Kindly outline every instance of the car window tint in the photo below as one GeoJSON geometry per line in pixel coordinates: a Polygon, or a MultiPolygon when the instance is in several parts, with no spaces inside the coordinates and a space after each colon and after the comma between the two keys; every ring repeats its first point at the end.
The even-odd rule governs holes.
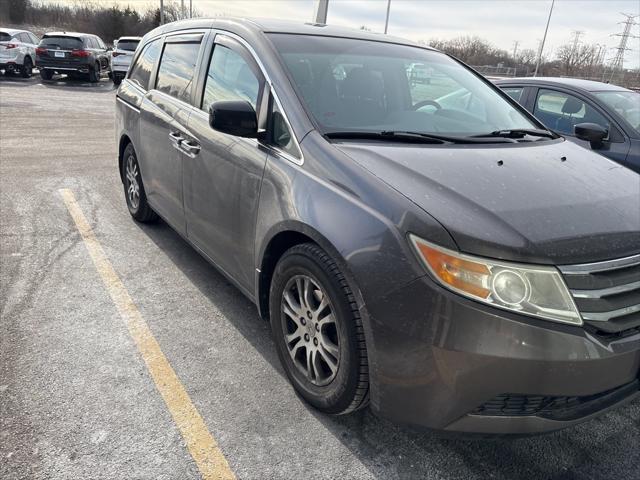
{"type": "Polygon", "coordinates": [[[184,101],[189,102],[192,83],[194,75],[197,58],[201,42],[191,43],[166,43],[164,49],[161,59],[156,84],[156,89],[184,101]]]}
{"type": "Polygon", "coordinates": [[[248,100],[256,110],[260,82],[242,56],[228,47],[217,44],[214,49],[209,66],[201,107],[203,111],[208,111],[211,104],[216,101],[227,100],[248,100]]]}
{"type": "Polygon", "coordinates": [[[515,101],[520,102],[522,96],[523,88],[524,87],[506,87],[502,88],[502,90],[515,101]]]}
{"type": "Polygon", "coordinates": [[[129,79],[144,89],[148,89],[149,81],[154,65],[158,58],[162,43],[162,39],[157,39],[144,46],[142,52],[138,57],[134,65],[132,66],[129,79]]]}
{"type": "Polygon", "coordinates": [[[0,32],[0,41],[8,41],[11,39],[11,35],[5,32],[0,32]]]}
{"type": "Polygon", "coordinates": [[[282,113],[274,100],[272,104],[271,121],[270,126],[271,130],[270,135],[270,143],[276,147],[296,158],[300,158],[301,154],[296,144],[291,131],[282,113]]]}
{"type": "Polygon", "coordinates": [[[590,104],[575,96],[563,92],[547,89],[540,89],[536,101],[533,114],[549,128],[563,134],[574,135],[574,125],[587,122],[599,124],[608,130],[610,127],[609,122],[590,104]]]}
{"type": "Polygon", "coordinates": [[[58,49],[67,50],[80,49],[83,47],[83,43],[81,39],[76,37],[58,36],[44,37],[40,43],[41,45],[50,49],[58,49]]]}
{"type": "Polygon", "coordinates": [[[117,49],[127,51],[135,51],[139,43],[139,41],[135,40],[122,40],[117,43],[117,49]]]}

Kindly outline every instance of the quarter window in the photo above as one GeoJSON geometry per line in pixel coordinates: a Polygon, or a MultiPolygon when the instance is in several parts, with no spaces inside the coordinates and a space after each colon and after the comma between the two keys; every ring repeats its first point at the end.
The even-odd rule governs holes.
{"type": "Polygon", "coordinates": [[[155,62],[157,61],[162,43],[162,39],[157,39],[144,46],[142,53],[140,54],[132,68],[129,79],[147,91],[150,78],[155,62]]]}
{"type": "Polygon", "coordinates": [[[240,54],[225,46],[216,43],[210,62],[202,102],[202,110],[208,112],[209,108],[213,102],[225,100],[247,100],[256,110],[260,88],[260,82],[249,65],[240,54]]]}
{"type": "Polygon", "coordinates": [[[293,137],[293,135],[282,113],[273,99],[272,102],[272,109],[270,127],[270,143],[279,149],[296,158],[302,157],[293,137]]]}
{"type": "Polygon", "coordinates": [[[523,87],[505,87],[501,89],[510,97],[514,100],[518,102],[520,102],[522,97],[523,87]]]}
{"type": "Polygon", "coordinates": [[[190,102],[191,91],[198,54],[200,47],[200,43],[167,43],[164,48],[158,72],[158,76],[156,84],[156,89],[185,102],[190,102]]]}
{"type": "Polygon", "coordinates": [[[549,128],[563,134],[574,135],[574,125],[581,123],[596,123],[609,130],[610,125],[606,118],[593,108],[590,104],[575,96],[558,91],[546,89],[540,89],[536,102],[533,114],[549,128]]]}

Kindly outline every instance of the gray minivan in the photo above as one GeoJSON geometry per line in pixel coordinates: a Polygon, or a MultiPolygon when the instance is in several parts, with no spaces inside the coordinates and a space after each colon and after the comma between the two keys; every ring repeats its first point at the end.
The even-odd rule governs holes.
{"type": "Polygon", "coordinates": [[[330,414],[348,413],[370,404],[375,413],[398,422],[451,431],[508,434],[552,431],[581,422],[639,396],[640,356],[640,177],[634,172],[555,135],[509,97],[465,65],[436,50],[393,37],[314,24],[216,18],[181,21],[159,27],[143,37],[127,76],[117,91],[116,126],[119,170],[130,214],[141,223],[163,219],[256,304],[261,316],[269,321],[281,363],[296,392],[317,409],[330,414]],[[429,68],[430,82],[411,82],[407,71],[417,63],[429,68]]]}

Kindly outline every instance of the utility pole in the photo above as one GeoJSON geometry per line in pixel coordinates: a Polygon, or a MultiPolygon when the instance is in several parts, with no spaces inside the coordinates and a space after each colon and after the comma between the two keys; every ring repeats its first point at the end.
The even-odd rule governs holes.
{"type": "Polygon", "coordinates": [[[193,0],[189,0],[189,18],[192,18],[193,16],[193,0]]]}
{"type": "Polygon", "coordinates": [[[326,24],[327,20],[328,4],[330,0],[316,0],[316,6],[314,14],[313,22],[319,24],[326,24]]]}
{"type": "Polygon", "coordinates": [[[516,58],[517,49],[519,44],[519,41],[514,41],[513,59],[515,60],[516,58]]]}
{"type": "Polygon", "coordinates": [[[609,81],[611,81],[616,71],[623,69],[624,57],[626,51],[631,50],[627,46],[628,38],[640,38],[637,36],[631,34],[631,30],[634,25],[636,25],[635,19],[639,17],[639,15],[623,14],[626,18],[625,22],[619,22],[624,25],[623,33],[611,35],[621,37],[620,42],[616,50],[616,55],[611,63],[611,73],[609,81]]]}
{"type": "Polygon", "coordinates": [[[163,25],[164,23],[164,15],[163,0],[160,0],[160,25],[163,25]]]}
{"type": "Polygon", "coordinates": [[[390,8],[391,0],[388,0],[387,2],[387,6],[385,22],[384,34],[387,34],[388,30],[388,26],[390,13],[390,8]]]}
{"type": "Polygon", "coordinates": [[[533,77],[537,76],[537,75],[541,61],[542,56],[548,30],[550,21],[552,14],[554,6],[555,0],[552,1],[547,21],[543,38],[539,48],[535,71],[533,77]]]}
{"type": "Polygon", "coordinates": [[[181,10],[180,15],[181,19],[184,19],[186,17],[185,12],[185,7],[184,0],[181,0],[181,10]]]}

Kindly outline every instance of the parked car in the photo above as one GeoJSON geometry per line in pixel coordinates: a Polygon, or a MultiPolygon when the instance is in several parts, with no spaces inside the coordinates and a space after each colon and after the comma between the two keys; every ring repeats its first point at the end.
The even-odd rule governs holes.
{"type": "Polygon", "coordinates": [[[114,42],[114,48],[111,53],[111,65],[112,79],[115,85],[119,85],[123,78],[125,77],[131,63],[131,60],[136,49],[142,37],[130,37],[122,37],[115,41],[114,42]]]}
{"type": "Polygon", "coordinates": [[[324,413],[348,413],[370,404],[374,412],[395,421],[457,432],[522,433],[551,431],[576,424],[639,396],[640,325],[640,181],[635,173],[556,135],[482,76],[446,54],[402,39],[333,27],[265,20],[197,19],[164,25],[145,35],[117,92],[116,127],[119,169],[129,214],[139,223],[163,219],[255,303],[262,317],[268,319],[283,368],[299,396],[324,413]],[[405,70],[414,62],[426,65],[438,75],[438,85],[412,87],[405,70]],[[435,100],[463,88],[484,108],[443,107],[435,100]]]}
{"type": "Polygon", "coordinates": [[[617,86],[599,82],[568,78],[537,78],[514,78],[495,82],[498,86],[532,113],[549,128],[574,142],[601,154],[640,173],[640,93],[617,86]]]}
{"type": "Polygon", "coordinates": [[[27,78],[31,77],[36,55],[35,50],[39,41],[36,35],[26,30],[20,30],[0,28],[0,70],[4,70],[5,74],[9,73],[19,73],[22,77],[27,78]]]}
{"type": "Polygon", "coordinates": [[[430,84],[431,80],[432,72],[426,65],[419,63],[415,63],[410,65],[407,69],[407,73],[409,80],[412,84],[414,86],[418,84],[430,84]]]}
{"type": "Polygon", "coordinates": [[[44,35],[36,51],[37,57],[37,63],[42,79],[49,80],[56,74],[66,74],[72,78],[87,77],[92,82],[98,82],[103,74],[108,74],[110,70],[110,51],[99,36],[90,34],[70,32],[51,32],[44,35]]]}

